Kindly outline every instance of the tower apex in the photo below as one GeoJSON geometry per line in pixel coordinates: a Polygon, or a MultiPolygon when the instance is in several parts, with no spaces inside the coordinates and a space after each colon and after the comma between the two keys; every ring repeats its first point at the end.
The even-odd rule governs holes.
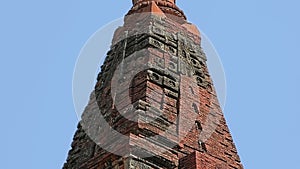
{"type": "Polygon", "coordinates": [[[134,13],[139,13],[150,12],[146,9],[150,6],[154,4],[162,11],[162,13],[171,15],[177,17],[178,19],[181,18],[181,20],[186,20],[186,17],[183,11],[179,9],[176,5],[176,0],[132,0],[133,6],[127,15],[136,14],[134,13]]]}
{"type": "MultiPolygon", "coordinates": [[[[158,0],[161,1],[168,2],[174,4],[176,4],[176,0],[158,0]]],[[[134,5],[144,0],[132,0],[133,5],[134,5]]],[[[156,0],[151,0],[154,1],[156,0]]]]}

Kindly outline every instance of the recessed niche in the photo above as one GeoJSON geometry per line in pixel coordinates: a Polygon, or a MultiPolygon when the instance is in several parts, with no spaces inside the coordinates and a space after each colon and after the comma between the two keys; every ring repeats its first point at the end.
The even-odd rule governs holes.
{"type": "Polygon", "coordinates": [[[203,131],[202,130],[202,126],[200,121],[196,121],[195,123],[197,130],[203,131]]]}

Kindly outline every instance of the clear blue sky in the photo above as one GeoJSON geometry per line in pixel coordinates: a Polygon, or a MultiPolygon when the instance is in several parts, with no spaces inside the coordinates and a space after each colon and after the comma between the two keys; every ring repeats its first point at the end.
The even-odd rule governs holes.
{"type": "MultiPolygon", "coordinates": [[[[90,36],[101,27],[111,21],[123,16],[131,6],[131,0],[86,1],[70,0],[60,1],[56,0],[48,1],[26,0],[16,1],[2,1],[0,7],[0,33],[1,55],[0,70],[1,84],[0,91],[1,115],[0,168],[7,169],[60,169],[64,162],[78,123],[72,100],[72,78],[74,66],[80,50],[90,36]]],[[[299,168],[300,153],[300,128],[299,124],[300,114],[299,103],[300,87],[300,73],[299,69],[300,57],[299,47],[300,31],[300,2],[296,0],[255,0],[243,1],[233,0],[225,1],[177,0],[180,8],[184,10],[189,20],[198,26],[208,36],[215,46],[222,60],[227,80],[227,100],[224,112],[229,126],[243,163],[246,169],[282,169],[299,168]]]]}

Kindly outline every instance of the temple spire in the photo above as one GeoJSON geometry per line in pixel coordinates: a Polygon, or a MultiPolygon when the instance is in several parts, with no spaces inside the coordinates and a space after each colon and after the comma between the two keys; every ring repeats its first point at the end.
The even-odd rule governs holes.
{"type": "Polygon", "coordinates": [[[111,45],[97,78],[97,82],[82,116],[74,137],[68,157],[63,169],[243,169],[242,165],[218,100],[216,92],[207,65],[207,58],[201,46],[201,36],[196,26],[188,22],[183,13],[175,4],[175,0],[133,0],[133,6],[125,17],[123,26],[118,27],[114,34],[111,45]]]}

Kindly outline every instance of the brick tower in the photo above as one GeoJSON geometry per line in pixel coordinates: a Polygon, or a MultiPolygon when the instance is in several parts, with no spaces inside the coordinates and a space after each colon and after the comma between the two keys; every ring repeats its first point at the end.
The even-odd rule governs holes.
{"type": "Polygon", "coordinates": [[[62,169],[180,169],[239,169],[243,168],[220,107],[213,84],[206,65],[206,57],[201,47],[201,36],[196,26],[186,21],[186,16],[176,5],[174,0],[132,0],[133,6],[125,17],[123,26],[115,31],[111,46],[97,79],[97,83],[79,124],[66,162],[62,169]]]}

